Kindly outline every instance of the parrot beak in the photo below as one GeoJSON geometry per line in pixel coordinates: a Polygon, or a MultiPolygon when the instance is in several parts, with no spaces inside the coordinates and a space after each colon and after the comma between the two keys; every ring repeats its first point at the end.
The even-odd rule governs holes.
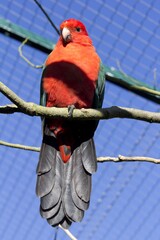
{"type": "Polygon", "coordinates": [[[69,29],[65,27],[62,29],[62,36],[63,40],[67,43],[71,41],[71,33],[69,29]]]}

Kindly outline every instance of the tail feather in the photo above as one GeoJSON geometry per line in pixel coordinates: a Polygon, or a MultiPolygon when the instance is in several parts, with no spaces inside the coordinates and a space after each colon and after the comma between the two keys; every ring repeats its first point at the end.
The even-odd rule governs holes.
{"type": "Polygon", "coordinates": [[[89,200],[91,188],[91,176],[85,170],[83,166],[82,159],[82,155],[79,147],[74,153],[73,157],[75,162],[74,163],[75,167],[73,168],[71,190],[72,198],[74,203],[78,208],[83,210],[87,210],[89,206],[89,200]]]}
{"type": "Polygon", "coordinates": [[[93,139],[91,139],[87,141],[82,143],[80,147],[81,149],[82,159],[83,165],[86,171],[91,174],[95,172],[96,172],[97,168],[97,164],[96,157],[95,147],[93,139]]]}
{"type": "Polygon", "coordinates": [[[52,132],[46,127],[40,155],[39,163],[37,169],[37,184],[36,189],[37,195],[41,198],[40,205],[40,212],[42,217],[47,219],[48,223],[53,226],[60,224],[65,228],[68,228],[72,222],[78,222],[82,220],[84,215],[84,211],[88,208],[90,200],[91,186],[91,173],[96,172],[97,165],[94,144],[92,139],[82,143],[81,145],[74,150],[68,162],[66,163],[63,162],[58,148],[56,144],[56,139],[52,132]]]}
{"type": "Polygon", "coordinates": [[[50,192],[51,192],[52,189],[54,185],[54,170],[53,168],[48,172],[44,173],[40,175],[38,175],[38,180],[36,188],[36,192],[39,197],[42,197],[46,195],[50,192]]]}
{"type": "Polygon", "coordinates": [[[44,143],[41,148],[40,156],[40,160],[37,167],[37,174],[38,174],[42,175],[41,174],[49,172],[52,168],[53,163],[52,158],[54,158],[55,152],[54,148],[52,148],[44,142],[44,143]],[[45,161],[43,161],[43,158],[45,158],[45,161]]]}
{"type": "Polygon", "coordinates": [[[75,205],[80,209],[84,210],[84,211],[88,209],[89,205],[89,202],[86,202],[84,201],[80,198],[79,197],[76,191],[75,192],[75,187],[73,179],[72,181],[71,190],[72,198],[74,202],[75,205]]]}
{"type": "Polygon", "coordinates": [[[62,201],[58,201],[58,203],[53,207],[49,209],[45,210],[41,207],[43,206],[40,206],[40,213],[43,218],[48,219],[54,216],[55,215],[56,215],[60,208],[61,202],[62,201]]]}
{"type": "Polygon", "coordinates": [[[64,218],[65,216],[62,204],[61,204],[59,209],[57,213],[50,218],[47,219],[48,223],[53,226],[57,226],[64,218]]]}
{"type": "Polygon", "coordinates": [[[66,216],[60,223],[60,224],[63,228],[68,229],[72,223],[66,216]]]}
{"type": "Polygon", "coordinates": [[[79,209],[74,203],[73,198],[72,200],[71,187],[71,182],[73,172],[74,164],[74,152],[70,159],[65,165],[64,163],[64,179],[63,177],[64,183],[64,190],[62,202],[64,209],[65,212],[69,219],[72,221],[78,222],[82,220],[83,216],[83,210],[79,209]]]}
{"type": "Polygon", "coordinates": [[[55,149],[52,147],[44,143],[43,142],[40,155],[40,159],[37,167],[37,171],[38,179],[36,188],[36,192],[39,197],[42,197],[49,193],[53,187],[53,186],[55,182],[55,171],[56,167],[55,166],[53,167],[55,160],[51,160],[54,159],[55,159],[55,149]],[[43,160],[44,158],[45,160],[45,161],[43,160]]]}
{"type": "Polygon", "coordinates": [[[79,198],[83,200],[81,201],[87,202],[85,203],[89,202],[90,198],[91,186],[91,176],[84,168],[82,161],[82,156],[83,156],[80,151],[80,148],[78,148],[74,153],[73,157],[75,157],[74,162],[73,178],[76,192],[79,198]]]}
{"type": "Polygon", "coordinates": [[[56,182],[54,186],[50,192],[46,195],[41,198],[41,205],[42,209],[46,210],[51,208],[57,205],[59,200],[61,196],[61,191],[62,191],[61,187],[57,181],[56,182]]]}
{"type": "Polygon", "coordinates": [[[55,159],[52,160],[55,162],[55,166],[54,164],[53,169],[55,169],[55,177],[54,179],[55,183],[52,188],[50,192],[46,195],[42,197],[41,198],[41,205],[42,209],[49,209],[57,205],[59,200],[60,200],[62,192],[62,189],[63,169],[61,165],[61,161],[58,151],[55,159]]]}
{"type": "Polygon", "coordinates": [[[63,200],[64,200],[63,203],[64,210],[67,217],[67,218],[73,222],[80,222],[82,219],[84,215],[84,211],[80,209],[74,204],[71,193],[71,186],[67,185],[65,190],[63,200]]]}

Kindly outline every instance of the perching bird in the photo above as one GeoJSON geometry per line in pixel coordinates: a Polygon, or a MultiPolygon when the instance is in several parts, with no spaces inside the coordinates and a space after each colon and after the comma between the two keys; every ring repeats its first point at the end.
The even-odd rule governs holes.
{"type": "MultiPolygon", "coordinates": [[[[97,167],[95,148],[93,140],[93,136],[99,121],[88,121],[49,119],[43,119],[43,120],[43,139],[40,154],[39,162],[37,168],[37,179],[36,192],[40,199],[40,212],[42,217],[47,219],[48,223],[53,226],[61,224],[64,228],[68,228],[72,222],[77,222],[81,221],[84,215],[84,211],[88,209],[90,200],[91,186],[91,175],[96,171],[97,167]]],[[[74,19],[70,19],[63,22],[60,26],[61,35],[54,49],[47,58],[42,76],[41,89],[41,105],[49,107],[68,107],[69,114],[72,114],[74,108],[101,108],[104,94],[105,76],[101,61],[94,48],[85,27],[80,21],[74,19]]]]}

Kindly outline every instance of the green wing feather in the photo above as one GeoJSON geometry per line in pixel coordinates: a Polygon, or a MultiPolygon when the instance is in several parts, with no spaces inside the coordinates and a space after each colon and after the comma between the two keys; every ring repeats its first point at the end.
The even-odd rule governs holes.
{"type": "Polygon", "coordinates": [[[44,90],[43,91],[42,82],[43,76],[44,74],[45,66],[44,66],[41,79],[40,88],[40,105],[45,106],[46,106],[46,102],[47,100],[46,101],[47,96],[44,90]]]}
{"type": "Polygon", "coordinates": [[[100,69],[98,77],[97,85],[96,86],[94,98],[93,103],[93,108],[101,108],[102,106],[104,96],[105,84],[105,70],[103,65],[101,61],[100,65],[100,69]]]}
{"type": "MultiPolygon", "coordinates": [[[[40,105],[42,106],[46,106],[47,96],[46,92],[44,90],[42,85],[43,83],[42,79],[43,79],[44,72],[45,68],[45,66],[44,66],[41,79],[40,88],[40,105]]],[[[45,119],[44,117],[41,117],[42,123],[42,133],[44,131],[45,119]]]]}

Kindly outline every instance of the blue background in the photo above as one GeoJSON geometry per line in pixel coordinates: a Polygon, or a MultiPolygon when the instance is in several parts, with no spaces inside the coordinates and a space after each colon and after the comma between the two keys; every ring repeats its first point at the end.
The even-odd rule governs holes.
{"type": "MultiPolygon", "coordinates": [[[[85,24],[99,55],[105,65],[121,70],[127,74],[155,87],[160,87],[160,0],[147,1],[139,0],[128,1],[124,0],[103,1],[99,0],[77,0],[73,1],[67,0],[41,0],[40,2],[57,26],[64,20],[68,18],[78,18],[85,24]],[[153,73],[156,69],[156,80],[153,73]]],[[[81,223],[73,224],[70,230],[78,239],[109,240],[160,240],[160,166],[149,163],[136,162],[134,163],[100,163],[97,173],[93,177],[93,188],[90,207],[81,223]]],[[[0,240],[36,240],[34,239],[45,240],[53,239],[55,230],[46,223],[39,215],[39,199],[35,196],[36,168],[38,160],[38,153],[0,146],[0,240]]],[[[125,119],[113,119],[106,121],[101,121],[95,135],[97,156],[118,156],[119,154],[132,156],[136,155],[160,158],[160,125],[125,119]]],[[[0,33],[0,80],[26,101],[39,103],[39,90],[41,71],[30,67],[18,54],[18,48],[21,43],[0,33]]],[[[9,20],[54,42],[59,38],[56,33],[33,0],[0,0],[0,16],[9,20]]],[[[41,140],[41,124],[39,118],[26,116],[18,113],[11,115],[0,115],[0,139],[5,141],[34,146],[40,146],[41,140]]],[[[114,105],[138,108],[153,111],[159,111],[159,105],[143,98],[129,91],[107,82],[104,103],[105,108],[114,105]]],[[[25,56],[36,64],[42,64],[45,60],[47,55],[26,45],[23,50],[25,56]]],[[[59,229],[57,240],[69,238],[63,231],[59,229]]],[[[10,102],[1,93],[0,98],[0,106],[10,102]]]]}

